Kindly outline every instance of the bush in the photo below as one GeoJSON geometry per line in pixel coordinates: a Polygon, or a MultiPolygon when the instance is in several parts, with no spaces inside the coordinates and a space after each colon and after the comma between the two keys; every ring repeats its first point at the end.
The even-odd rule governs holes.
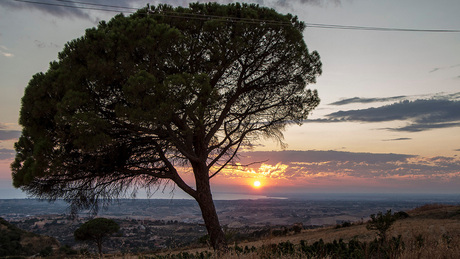
{"type": "Polygon", "coordinates": [[[336,228],[337,229],[341,228],[350,227],[352,226],[352,223],[348,221],[344,221],[346,222],[342,222],[342,224],[340,224],[336,225],[335,229],[336,228]]]}
{"type": "Polygon", "coordinates": [[[78,254],[78,251],[77,251],[73,249],[68,245],[63,245],[65,246],[61,246],[59,249],[60,252],[66,255],[74,255],[78,254]]]}
{"type": "Polygon", "coordinates": [[[39,252],[39,254],[41,257],[45,257],[50,256],[53,252],[53,251],[52,247],[48,246],[49,247],[46,247],[39,252]]]}
{"type": "Polygon", "coordinates": [[[280,255],[293,255],[295,251],[294,244],[293,244],[289,241],[285,241],[287,242],[282,242],[277,245],[276,250],[277,254],[280,255]]]}
{"type": "Polygon", "coordinates": [[[395,220],[396,219],[405,219],[409,217],[410,217],[409,214],[403,211],[401,211],[394,213],[395,220]]]}
{"type": "Polygon", "coordinates": [[[370,215],[370,219],[365,227],[369,230],[377,230],[378,232],[379,240],[382,242],[386,242],[387,238],[387,231],[391,228],[392,224],[396,221],[396,218],[392,215],[391,210],[387,210],[387,211],[384,215],[382,212],[378,212],[376,216],[375,214],[370,215]]]}

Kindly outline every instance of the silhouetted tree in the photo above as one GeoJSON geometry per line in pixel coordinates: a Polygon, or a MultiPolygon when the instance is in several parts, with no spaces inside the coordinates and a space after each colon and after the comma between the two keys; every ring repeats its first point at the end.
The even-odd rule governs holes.
{"type": "Polygon", "coordinates": [[[12,166],[14,185],[37,197],[51,199],[62,198],[70,203],[74,210],[90,207],[97,211],[99,201],[108,202],[140,187],[148,188],[171,181],[195,199],[199,204],[212,246],[216,249],[227,247],[211,195],[210,180],[237,157],[237,152],[242,146],[249,147],[260,138],[271,137],[282,142],[282,131],[287,124],[301,124],[319,103],[317,92],[306,89],[306,84],[313,83],[322,70],[318,52],[309,53],[302,35],[305,25],[292,15],[282,15],[271,9],[245,4],[220,5],[213,3],[203,4],[195,3],[186,8],[163,5],[143,9],[128,17],[117,15],[109,23],[101,22],[97,28],[88,29],[83,37],[67,43],[57,62],[52,62],[48,71],[34,75],[25,91],[20,117],[23,133],[15,146],[17,154],[12,166]],[[192,168],[195,183],[186,183],[181,176],[185,167],[192,168]]]}
{"type": "Polygon", "coordinates": [[[96,243],[98,250],[100,256],[102,256],[102,244],[105,238],[119,231],[119,225],[115,221],[111,219],[101,218],[96,218],[88,221],[82,224],[79,228],[75,230],[74,234],[75,240],[80,241],[93,241],[96,243]]]}
{"type": "Polygon", "coordinates": [[[365,227],[369,230],[377,230],[378,232],[378,236],[379,236],[382,243],[385,243],[387,239],[387,231],[391,228],[392,224],[396,221],[396,217],[392,214],[391,210],[387,210],[387,211],[384,215],[382,212],[378,212],[376,216],[376,214],[372,214],[370,215],[370,219],[365,227]]]}

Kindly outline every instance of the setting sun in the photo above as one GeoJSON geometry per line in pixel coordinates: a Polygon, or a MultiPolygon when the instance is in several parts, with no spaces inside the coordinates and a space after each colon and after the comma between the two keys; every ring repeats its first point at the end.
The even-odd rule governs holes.
{"type": "Polygon", "coordinates": [[[254,181],[253,186],[254,184],[254,187],[258,188],[258,187],[262,186],[261,185],[260,181],[254,181]]]}

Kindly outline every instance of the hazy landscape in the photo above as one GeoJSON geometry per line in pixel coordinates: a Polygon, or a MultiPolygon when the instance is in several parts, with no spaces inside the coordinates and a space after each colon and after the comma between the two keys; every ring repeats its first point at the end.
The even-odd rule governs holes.
{"type": "Polygon", "coordinates": [[[460,252],[460,95],[459,89],[460,1],[450,0],[443,4],[432,1],[421,1],[263,0],[234,1],[158,0],[148,4],[145,0],[77,1],[51,0],[0,0],[0,68],[0,106],[3,112],[0,118],[0,258],[86,258],[97,257],[150,259],[195,258],[386,258],[459,258],[460,252]]]}
{"type": "MultiPolygon", "coordinates": [[[[280,233],[290,228],[295,224],[301,224],[303,229],[315,229],[343,224],[345,222],[364,222],[369,219],[369,215],[390,210],[394,212],[403,211],[408,211],[426,204],[437,204],[456,205],[460,204],[460,195],[321,195],[317,194],[304,197],[277,199],[217,200],[216,205],[219,217],[225,229],[233,233],[238,233],[239,238],[248,240],[261,238],[268,233],[280,233]]],[[[105,245],[105,253],[130,253],[156,251],[163,249],[173,249],[193,245],[200,245],[200,240],[207,234],[203,222],[199,208],[194,200],[184,199],[126,199],[115,202],[110,206],[100,211],[98,215],[116,220],[122,230],[105,245]]],[[[0,216],[20,228],[31,232],[56,238],[62,246],[67,246],[77,250],[84,248],[94,252],[94,247],[84,243],[78,243],[74,240],[73,233],[81,224],[90,218],[89,211],[84,211],[74,218],[70,217],[68,204],[62,201],[58,201],[51,203],[34,199],[1,199],[0,204],[0,216]]]]}

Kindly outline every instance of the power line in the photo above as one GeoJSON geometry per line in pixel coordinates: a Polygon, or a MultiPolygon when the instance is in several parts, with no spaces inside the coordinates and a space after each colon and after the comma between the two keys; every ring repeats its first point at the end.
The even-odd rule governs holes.
{"type": "MultiPolygon", "coordinates": [[[[103,5],[90,3],[59,0],[54,0],[57,1],[71,3],[87,5],[92,6],[97,6],[101,7],[101,8],[71,5],[62,4],[45,2],[41,2],[29,0],[15,0],[13,1],[26,3],[30,4],[43,5],[49,6],[64,7],[77,9],[92,10],[100,11],[113,12],[117,12],[118,14],[122,10],[108,9],[102,7],[110,7],[107,5],[103,5]]],[[[125,7],[115,6],[109,6],[113,8],[123,9],[127,9],[128,10],[123,12],[128,13],[134,13],[137,12],[133,10],[139,10],[136,8],[125,7]],[[131,10],[133,11],[128,11],[131,10]]]]}
{"type": "MultiPolygon", "coordinates": [[[[229,22],[242,22],[250,24],[258,24],[263,23],[267,24],[291,26],[292,24],[289,22],[271,20],[253,19],[247,18],[229,17],[212,15],[200,14],[169,12],[158,13],[148,10],[149,15],[165,16],[173,18],[202,20],[217,19],[229,22]]],[[[19,2],[42,5],[62,7],[90,10],[113,12],[136,13],[138,8],[110,5],[98,4],[86,2],[66,0],[53,0],[57,2],[68,3],[68,4],[62,4],[29,0],[13,0],[19,2]],[[67,5],[69,4],[76,4],[78,5],[67,5]]],[[[355,26],[331,24],[313,23],[304,23],[308,28],[331,29],[350,30],[373,31],[400,32],[416,32],[439,33],[460,33],[460,30],[448,29],[424,29],[402,28],[379,27],[361,26],[355,26]]]]}
{"type": "Polygon", "coordinates": [[[53,1],[69,3],[80,4],[94,6],[104,7],[115,8],[125,9],[137,11],[140,8],[135,8],[119,6],[109,5],[99,4],[84,2],[75,1],[67,0],[55,0],[53,1]]]}
{"type": "Polygon", "coordinates": [[[452,33],[452,32],[456,33],[460,32],[460,30],[442,29],[421,29],[399,28],[377,27],[357,26],[337,25],[329,24],[307,23],[306,22],[307,27],[315,28],[330,29],[335,29],[356,30],[361,30],[382,31],[390,31],[411,32],[439,32],[444,33],[448,32],[452,33]]]}
{"type": "MultiPolygon", "coordinates": [[[[157,13],[153,11],[148,10],[148,14],[152,15],[172,17],[173,18],[181,18],[199,20],[203,20],[216,19],[223,20],[229,22],[243,21],[243,22],[255,24],[259,24],[262,22],[266,24],[289,25],[293,25],[289,22],[287,22],[272,20],[267,20],[233,17],[229,17],[213,15],[199,14],[189,13],[167,12],[157,13]]],[[[30,0],[14,0],[14,1],[32,4],[46,5],[50,6],[65,7],[80,9],[85,9],[102,11],[117,12],[121,12],[122,10],[105,9],[101,8],[90,7],[70,5],[52,3],[46,2],[42,2],[30,0]]],[[[53,1],[61,2],[94,6],[101,7],[107,7],[121,9],[127,9],[126,13],[133,13],[137,12],[140,8],[135,8],[118,6],[98,4],[83,2],[67,0],[55,0],[53,1]]]]}

